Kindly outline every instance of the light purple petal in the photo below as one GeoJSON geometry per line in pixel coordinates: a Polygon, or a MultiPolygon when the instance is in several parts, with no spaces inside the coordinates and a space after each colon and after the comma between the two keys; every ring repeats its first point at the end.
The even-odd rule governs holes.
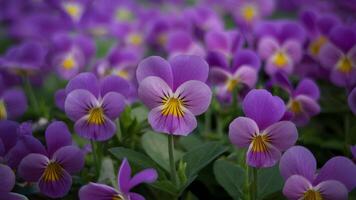
{"type": "Polygon", "coordinates": [[[249,66],[257,70],[260,68],[261,63],[259,58],[254,51],[250,50],[245,50],[241,49],[236,52],[233,58],[232,70],[235,71],[240,67],[243,66],[249,66]]]}
{"type": "Polygon", "coordinates": [[[81,188],[79,191],[79,199],[82,200],[109,200],[113,199],[114,195],[116,195],[119,193],[113,188],[103,184],[93,183],[92,182],[82,187],[81,188]]]}
{"type": "Polygon", "coordinates": [[[351,92],[348,97],[348,103],[351,110],[354,114],[355,116],[356,114],[356,86],[351,92]]]}
{"type": "Polygon", "coordinates": [[[294,40],[286,40],[288,41],[284,42],[282,47],[290,57],[291,58],[292,58],[295,63],[297,63],[301,60],[303,52],[302,46],[301,45],[298,41],[294,40]]]}
{"type": "Polygon", "coordinates": [[[103,98],[102,103],[102,107],[106,116],[112,119],[116,119],[124,109],[125,107],[124,97],[119,93],[115,92],[108,92],[110,93],[106,93],[106,94],[103,98]]]}
{"type": "Polygon", "coordinates": [[[338,71],[340,70],[335,69],[333,70],[332,70],[330,74],[330,78],[331,82],[340,87],[350,87],[356,84],[356,69],[352,69],[349,73],[345,73],[338,71]]]}
{"type": "Polygon", "coordinates": [[[138,95],[145,105],[151,109],[156,107],[162,105],[162,98],[166,95],[171,95],[172,93],[171,89],[170,88],[165,81],[158,77],[154,77],[152,76],[144,79],[140,84],[138,90],[138,95]]]}
{"type": "Polygon", "coordinates": [[[52,156],[55,151],[62,147],[67,146],[72,144],[72,140],[71,135],[66,124],[65,123],[60,121],[58,121],[51,123],[47,128],[45,134],[47,148],[49,156],[52,156]]]}
{"type": "Polygon", "coordinates": [[[165,115],[167,116],[162,115],[162,106],[154,108],[150,112],[148,118],[150,124],[155,131],[169,134],[186,136],[187,135],[193,131],[197,126],[197,122],[195,116],[188,109],[182,110],[185,112],[184,113],[183,117],[178,117],[171,115],[165,115]]]}
{"type": "Polygon", "coordinates": [[[304,177],[310,181],[311,182],[314,180],[317,164],[315,159],[313,155],[309,150],[304,147],[300,146],[294,146],[287,150],[282,156],[280,160],[279,166],[281,175],[283,176],[286,181],[290,176],[295,175],[300,175],[304,177]]]}
{"type": "Polygon", "coordinates": [[[258,152],[252,151],[252,148],[253,144],[251,143],[247,152],[247,164],[253,167],[260,168],[272,167],[273,166],[277,163],[281,156],[281,152],[276,148],[273,146],[269,144],[268,145],[267,150],[265,151],[258,152]]]}
{"type": "Polygon", "coordinates": [[[257,75],[258,71],[256,69],[249,66],[242,66],[237,70],[233,76],[240,82],[248,86],[248,87],[253,88],[255,85],[257,81],[257,75]]]}
{"type": "Polygon", "coordinates": [[[340,58],[343,54],[337,47],[330,43],[327,43],[320,49],[319,56],[318,58],[322,66],[328,69],[333,69],[340,58]]]}
{"type": "Polygon", "coordinates": [[[276,123],[275,123],[268,127],[263,131],[269,138],[272,145],[281,151],[283,151],[287,149],[295,144],[298,138],[298,132],[296,127],[292,122],[288,121],[281,121],[276,123]]]}
{"type": "Polygon", "coordinates": [[[209,66],[206,61],[202,58],[198,56],[188,55],[180,55],[173,58],[169,61],[171,65],[173,77],[174,77],[173,84],[173,91],[177,88],[183,83],[190,80],[195,80],[204,82],[207,80],[209,71],[209,66]]]}
{"type": "Polygon", "coordinates": [[[214,67],[210,69],[209,78],[212,84],[215,85],[221,85],[226,83],[231,75],[228,71],[225,70],[218,67],[214,67]]]}
{"type": "Polygon", "coordinates": [[[293,100],[299,102],[302,110],[299,112],[293,113],[294,115],[292,121],[296,123],[298,125],[304,125],[308,122],[311,117],[316,115],[320,113],[320,107],[318,103],[313,99],[307,96],[303,95],[299,95],[293,100]]]}
{"type": "Polygon", "coordinates": [[[175,95],[178,95],[183,101],[185,105],[184,105],[191,113],[195,115],[199,115],[205,112],[209,107],[211,101],[212,95],[212,93],[209,87],[204,83],[200,81],[191,80],[184,83],[179,86],[176,90],[175,95]]]}
{"type": "Polygon", "coordinates": [[[11,191],[15,185],[15,177],[14,173],[11,169],[11,168],[5,165],[1,164],[0,165],[0,193],[6,193],[11,191]]]}
{"type": "Polygon", "coordinates": [[[317,177],[315,180],[315,183],[321,183],[322,181],[331,180],[335,180],[339,181],[345,185],[349,191],[350,191],[356,187],[356,165],[349,159],[345,157],[337,156],[338,157],[334,157],[325,163],[323,167],[321,168],[317,177]]]}
{"type": "Polygon", "coordinates": [[[2,97],[5,103],[5,105],[7,113],[9,119],[13,119],[19,117],[24,114],[27,109],[27,99],[23,91],[18,89],[12,89],[5,91],[2,97]]]}
{"type": "Polygon", "coordinates": [[[312,189],[312,185],[311,184],[307,179],[302,176],[298,175],[294,175],[290,177],[289,177],[285,183],[283,190],[283,193],[288,199],[293,200],[297,200],[302,199],[302,198],[307,190],[312,189]]]}
{"type": "Polygon", "coordinates": [[[101,86],[100,93],[101,97],[104,97],[107,93],[111,92],[115,92],[119,93],[124,96],[127,97],[130,95],[130,86],[128,82],[124,79],[114,75],[111,75],[106,77],[100,81],[100,88],[101,86]]]}
{"type": "Polygon", "coordinates": [[[140,194],[131,192],[130,194],[129,192],[129,196],[130,200],[145,200],[145,198],[141,195],[140,194]]]}
{"type": "Polygon", "coordinates": [[[127,159],[126,158],[122,161],[118,174],[118,186],[120,191],[124,193],[128,193],[131,188],[130,186],[131,176],[131,168],[129,163],[127,159]]]}
{"type": "Polygon", "coordinates": [[[67,96],[65,103],[65,111],[68,117],[74,121],[78,120],[84,116],[88,114],[89,109],[99,105],[98,101],[97,100],[93,94],[86,90],[81,89],[77,89],[77,90],[70,92],[67,96]]]}
{"type": "Polygon", "coordinates": [[[167,61],[160,57],[156,56],[151,56],[147,58],[146,58],[140,62],[137,68],[136,74],[138,82],[139,82],[143,81],[146,77],[153,76],[159,77],[163,80],[171,87],[173,86],[173,75],[170,64],[167,61]]]}
{"type": "Polygon", "coordinates": [[[5,200],[28,200],[28,198],[22,195],[15,193],[10,193],[12,192],[5,194],[1,194],[1,197],[5,200]]]}
{"type": "Polygon", "coordinates": [[[63,197],[68,194],[72,184],[72,177],[64,170],[61,172],[63,173],[60,179],[55,181],[45,181],[42,177],[39,181],[38,184],[40,191],[40,192],[49,197],[54,198],[58,198],[63,197]]]}
{"type": "Polygon", "coordinates": [[[20,164],[18,168],[18,175],[25,180],[31,182],[37,182],[40,178],[42,175],[49,161],[49,160],[46,156],[39,154],[32,153],[28,155],[20,162],[20,164]]]}
{"type": "Polygon", "coordinates": [[[299,83],[294,92],[294,95],[302,95],[300,94],[306,95],[316,100],[318,100],[320,96],[320,93],[319,88],[316,83],[313,80],[306,78],[299,82],[299,83]]]}
{"type": "Polygon", "coordinates": [[[348,198],[348,191],[347,189],[341,182],[333,180],[327,180],[329,181],[324,181],[315,186],[316,189],[321,192],[321,194],[324,199],[337,200],[347,200],[348,198]]]}
{"type": "Polygon", "coordinates": [[[84,166],[84,153],[82,150],[75,146],[66,146],[57,150],[53,155],[53,159],[61,165],[69,174],[73,174],[79,172],[84,166]]]}
{"type": "Polygon", "coordinates": [[[274,96],[266,90],[260,89],[254,89],[249,92],[246,96],[243,101],[243,110],[246,116],[254,120],[258,125],[261,130],[274,123],[280,120],[283,116],[285,112],[285,106],[283,100],[278,97],[279,96],[274,96]]]}
{"type": "Polygon", "coordinates": [[[72,91],[78,89],[88,90],[90,92],[96,97],[98,97],[100,90],[99,86],[99,82],[95,75],[94,74],[89,72],[84,72],[86,73],[82,73],[76,76],[71,80],[70,80],[65,89],[67,94],[68,94],[72,91]]]}
{"type": "Polygon", "coordinates": [[[246,117],[239,117],[237,118],[231,122],[229,128],[229,136],[231,143],[239,147],[247,147],[249,146],[254,135],[258,133],[259,131],[257,124],[251,119],[246,117]]]}
{"type": "Polygon", "coordinates": [[[270,57],[280,48],[279,45],[278,41],[277,41],[273,38],[269,37],[265,37],[261,39],[258,45],[258,52],[262,59],[268,59],[270,57]]]}
{"type": "Polygon", "coordinates": [[[158,177],[157,171],[154,169],[146,169],[142,171],[133,176],[131,180],[130,179],[129,187],[130,189],[142,183],[152,183],[156,181],[158,177]]]}
{"type": "Polygon", "coordinates": [[[109,139],[114,135],[116,130],[116,126],[114,122],[110,119],[105,116],[104,119],[104,123],[99,125],[95,124],[92,124],[88,123],[88,116],[84,116],[75,123],[74,128],[75,130],[81,137],[98,141],[104,141],[109,139]]]}

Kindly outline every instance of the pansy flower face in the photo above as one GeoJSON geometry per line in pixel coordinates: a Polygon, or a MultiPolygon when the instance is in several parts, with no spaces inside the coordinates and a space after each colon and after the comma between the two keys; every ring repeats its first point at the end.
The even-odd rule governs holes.
{"type": "Polygon", "coordinates": [[[181,55],[171,59],[169,62],[159,57],[154,56],[144,59],[139,65],[136,73],[139,84],[138,93],[139,97],[147,107],[151,109],[148,118],[151,125],[154,130],[160,132],[177,135],[186,135],[196,128],[197,124],[195,116],[201,114],[207,110],[211,100],[212,94],[210,89],[205,83],[208,77],[208,64],[202,58],[195,56],[185,56],[181,55]]]}

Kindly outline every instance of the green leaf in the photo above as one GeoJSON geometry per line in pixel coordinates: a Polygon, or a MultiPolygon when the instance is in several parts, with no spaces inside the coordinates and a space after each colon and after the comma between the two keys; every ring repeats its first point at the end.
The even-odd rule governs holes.
{"type": "Polygon", "coordinates": [[[195,148],[195,147],[200,145],[203,144],[203,141],[196,136],[197,135],[191,134],[185,137],[181,137],[179,140],[180,145],[182,145],[184,149],[189,151],[190,149],[195,148]]]}
{"type": "Polygon", "coordinates": [[[198,174],[199,171],[211,162],[217,157],[223,153],[228,149],[220,143],[216,142],[209,142],[202,145],[196,147],[187,152],[184,156],[183,159],[187,164],[186,172],[188,179],[189,179],[195,176],[194,175],[198,174]]]}
{"type": "Polygon", "coordinates": [[[233,199],[240,199],[240,198],[243,194],[243,186],[246,176],[245,178],[245,173],[244,169],[237,165],[233,163],[226,160],[220,160],[222,159],[215,161],[214,166],[214,173],[215,177],[218,182],[228,193],[233,199]]]}
{"type": "MultiPolygon", "coordinates": [[[[147,131],[142,137],[141,140],[142,146],[146,153],[159,165],[168,172],[170,171],[169,157],[168,148],[168,142],[167,135],[163,134],[159,134],[151,131],[147,131]]],[[[183,154],[181,151],[175,150],[175,161],[177,161],[181,158],[183,154]]]]}
{"type": "Polygon", "coordinates": [[[98,181],[98,182],[105,183],[109,183],[113,186],[115,187],[117,186],[116,175],[117,172],[115,172],[112,160],[110,158],[106,157],[102,160],[102,162],[100,171],[100,175],[98,181]]]}
{"type": "Polygon", "coordinates": [[[152,183],[152,187],[153,187],[162,191],[166,192],[175,196],[179,195],[178,194],[178,190],[172,182],[167,180],[163,180],[165,181],[156,181],[153,185],[152,183]]]}
{"type": "Polygon", "coordinates": [[[282,189],[284,181],[279,172],[279,168],[277,164],[276,166],[269,168],[263,168],[258,170],[258,195],[259,199],[261,199],[266,196],[278,191],[282,189]]]}

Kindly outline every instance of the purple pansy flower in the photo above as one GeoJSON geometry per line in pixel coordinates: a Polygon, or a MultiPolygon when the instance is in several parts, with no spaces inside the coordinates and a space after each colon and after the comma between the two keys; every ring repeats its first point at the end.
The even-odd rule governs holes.
{"type": "Polygon", "coordinates": [[[1,199],[12,200],[26,200],[28,199],[24,196],[16,193],[12,193],[11,191],[15,185],[15,175],[11,168],[5,165],[1,164],[0,165],[0,195],[1,199]]]}
{"type": "Polygon", "coordinates": [[[259,38],[258,47],[258,52],[262,59],[266,61],[266,65],[265,70],[267,74],[272,75],[280,71],[290,74],[293,72],[295,65],[299,63],[302,57],[302,51],[303,43],[305,39],[305,35],[304,30],[298,23],[290,21],[281,20],[279,21],[275,21],[265,22],[256,27],[256,32],[259,38]]]}
{"type": "Polygon", "coordinates": [[[329,36],[330,42],[323,47],[320,51],[319,58],[320,61],[323,66],[331,71],[330,75],[330,79],[335,85],[343,87],[353,87],[356,83],[356,30],[351,27],[339,25],[332,29],[329,36]]]}
{"type": "Polygon", "coordinates": [[[146,169],[142,171],[137,173],[135,176],[131,177],[131,168],[126,158],[122,162],[118,174],[118,189],[103,184],[95,183],[90,183],[82,187],[79,192],[79,200],[105,200],[109,199],[116,200],[145,200],[145,198],[139,194],[134,192],[130,192],[131,189],[141,183],[150,183],[155,182],[158,176],[155,169],[146,169]]]}
{"type": "Polygon", "coordinates": [[[241,34],[238,31],[234,30],[226,31],[213,30],[206,33],[204,38],[206,47],[209,53],[207,59],[211,58],[211,59],[215,58],[218,61],[214,61],[216,62],[222,63],[218,65],[228,65],[229,60],[235,55],[236,51],[242,47],[244,40],[243,42],[241,34]],[[223,54],[221,55],[214,55],[216,54],[223,54]]]}
{"type": "Polygon", "coordinates": [[[284,102],[278,96],[272,96],[272,94],[265,90],[261,89],[254,89],[249,92],[244,99],[242,107],[244,112],[247,117],[238,117],[229,125],[229,137],[231,142],[238,147],[243,148],[248,147],[246,158],[248,165],[259,168],[264,167],[270,167],[276,164],[281,156],[281,152],[294,145],[298,136],[297,130],[294,124],[289,121],[279,121],[285,112],[284,102]]]}
{"type": "MultiPolygon", "coordinates": [[[[20,89],[10,89],[4,90],[0,87],[0,120],[9,119],[14,119],[21,116],[26,112],[27,108],[27,100],[26,96],[22,90],[20,89]]],[[[1,80],[0,79],[0,84],[3,84],[1,80]]]]}
{"type": "Polygon", "coordinates": [[[356,114],[356,86],[350,93],[348,97],[348,104],[351,110],[354,114],[355,116],[356,114]]]}
{"type": "Polygon", "coordinates": [[[94,74],[89,72],[87,73],[82,73],[73,78],[68,84],[65,91],[66,96],[64,105],[65,111],[68,117],[75,122],[74,128],[77,133],[84,138],[101,141],[111,138],[114,134],[116,129],[116,125],[114,121],[118,117],[125,107],[125,96],[128,96],[129,92],[129,84],[123,79],[117,76],[108,76],[99,81],[94,74]]]}
{"type": "Polygon", "coordinates": [[[44,146],[40,146],[41,153],[32,153],[26,156],[21,162],[18,168],[18,174],[25,180],[31,182],[37,182],[41,193],[52,198],[57,198],[65,196],[69,191],[71,187],[72,181],[71,175],[80,171],[84,165],[84,154],[82,150],[72,144],[72,140],[71,135],[66,125],[62,122],[53,122],[47,127],[45,135],[47,146],[47,150],[44,146]]]}
{"type": "Polygon", "coordinates": [[[195,116],[204,113],[208,108],[210,104],[212,93],[209,87],[205,83],[208,77],[209,67],[207,63],[201,57],[195,56],[181,55],[173,58],[168,62],[162,58],[157,56],[152,56],[145,59],[139,64],[136,74],[139,84],[138,95],[145,105],[151,109],[148,118],[150,124],[155,131],[176,135],[188,135],[198,125],[195,116]]]}
{"type": "Polygon", "coordinates": [[[280,161],[279,168],[280,166],[280,172],[286,181],[283,189],[283,193],[287,198],[292,200],[303,199],[331,199],[344,200],[348,199],[348,191],[350,191],[356,187],[356,165],[349,159],[345,157],[339,156],[334,157],[325,163],[323,167],[317,172],[317,163],[312,153],[304,147],[300,146],[296,146],[287,150],[283,155],[280,161]]]}
{"type": "Polygon", "coordinates": [[[169,58],[172,58],[178,55],[184,54],[185,55],[195,55],[203,57],[205,57],[205,51],[201,45],[196,41],[194,40],[193,35],[185,31],[179,30],[175,30],[177,31],[170,31],[167,36],[167,42],[165,46],[166,50],[169,54],[169,58]]]}

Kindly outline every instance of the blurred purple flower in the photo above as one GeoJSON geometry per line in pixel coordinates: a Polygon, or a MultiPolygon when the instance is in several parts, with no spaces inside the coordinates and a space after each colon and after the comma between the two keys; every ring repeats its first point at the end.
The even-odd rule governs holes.
{"type": "Polygon", "coordinates": [[[244,148],[249,147],[246,156],[246,161],[248,165],[259,168],[266,167],[271,167],[277,163],[281,156],[281,152],[294,145],[297,140],[298,134],[296,127],[291,121],[279,121],[285,112],[284,102],[279,97],[270,95],[272,94],[267,91],[262,89],[254,89],[247,94],[243,102],[243,111],[247,117],[239,117],[233,120],[229,127],[229,136],[231,143],[240,148],[244,148]]]}
{"type": "Polygon", "coordinates": [[[196,41],[194,40],[193,36],[189,33],[185,31],[181,30],[178,30],[174,31],[170,31],[167,35],[167,42],[165,46],[166,50],[169,54],[169,58],[172,58],[179,55],[194,55],[199,56],[204,58],[205,56],[205,51],[201,45],[196,41]]]}
{"type": "Polygon", "coordinates": [[[17,122],[8,120],[4,120],[0,121],[0,163],[4,163],[8,164],[9,155],[8,157],[8,155],[11,150],[16,144],[18,137],[17,133],[17,129],[19,125],[17,122]]]}
{"type": "Polygon", "coordinates": [[[142,183],[151,183],[155,182],[158,176],[155,169],[146,169],[142,171],[131,177],[131,168],[126,158],[122,162],[118,174],[118,189],[103,184],[95,183],[90,183],[82,187],[79,192],[79,196],[80,200],[103,200],[110,199],[117,200],[115,199],[126,200],[144,200],[145,198],[139,194],[134,192],[129,192],[132,188],[142,183]]]}
{"type": "MultiPolygon", "coordinates": [[[[28,106],[27,103],[27,99],[25,93],[20,89],[8,89],[0,88],[0,120],[9,119],[14,119],[23,115],[26,111],[28,106]]],[[[0,81],[1,86],[3,84],[1,80],[0,81]]]]}
{"type": "Polygon", "coordinates": [[[208,109],[212,97],[212,93],[210,89],[205,83],[208,77],[209,67],[205,60],[200,57],[196,56],[181,55],[173,58],[168,62],[162,58],[157,56],[152,56],[145,59],[139,64],[136,74],[139,84],[138,95],[145,105],[151,109],[148,118],[150,124],[155,131],[169,134],[186,136],[196,128],[197,122],[195,116],[203,113],[208,109]]]}
{"type": "Polygon", "coordinates": [[[235,54],[237,50],[239,50],[242,46],[244,41],[243,40],[241,35],[238,31],[234,30],[226,31],[213,30],[208,32],[205,35],[205,43],[208,53],[209,51],[208,58],[209,60],[209,54],[214,54],[218,53],[223,54],[223,56],[219,55],[210,55],[213,57],[218,57],[222,59],[223,60],[219,61],[225,64],[218,64],[221,65],[229,65],[227,64],[230,60],[235,54]]]}
{"type": "Polygon", "coordinates": [[[66,96],[64,108],[67,115],[71,120],[75,121],[74,129],[80,136],[88,139],[102,141],[111,138],[114,134],[116,129],[116,125],[114,121],[118,117],[125,107],[125,96],[128,96],[129,92],[129,84],[125,80],[120,78],[117,76],[108,76],[99,81],[93,73],[85,72],[87,73],[82,73],[73,78],[68,84],[65,91],[66,96]]]}
{"type": "Polygon", "coordinates": [[[1,164],[0,165],[0,195],[1,199],[12,200],[26,200],[28,199],[24,196],[16,193],[12,193],[11,191],[15,185],[15,178],[16,178],[14,173],[11,169],[11,168],[5,165],[1,164]]]}
{"type": "Polygon", "coordinates": [[[283,194],[289,199],[295,200],[298,199],[337,199],[344,200],[348,199],[348,191],[350,191],[356,187],[356,166],[349,158],[338,156],[334,157],[325,163],[323,167],[317,172],[317,163],[312,153],[304,147],[300,146],[296,146],[287,150],[282,157],[279,164],[280,172],[286,181],[283,190],[283,194]]]}
{"type": "Polygon", "coordinates": [[[71,135],[66,125],[62,122],[53,122],[47,127],[45,135],[47,146],[47,150],[43,145],[39,146],[40,150],[40,153],[32,153],[23,158],[18,168],[18,174],[25,180],[31,182],[38,182],[39,190],[45,195],[52,198],[57,198],[65,196],[69,191],[71,187],[72,181],[71,175],[80,171],[84,165],[84,154],[82,150],[72,144],[72,140],[71,135]]]}

